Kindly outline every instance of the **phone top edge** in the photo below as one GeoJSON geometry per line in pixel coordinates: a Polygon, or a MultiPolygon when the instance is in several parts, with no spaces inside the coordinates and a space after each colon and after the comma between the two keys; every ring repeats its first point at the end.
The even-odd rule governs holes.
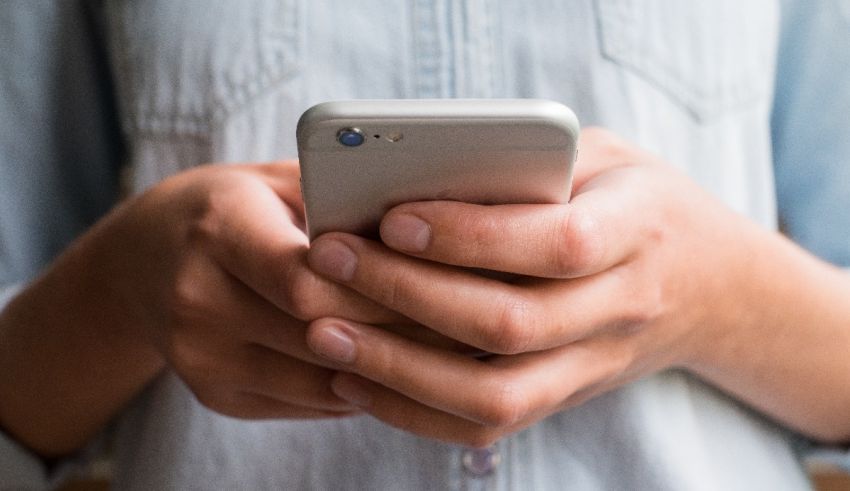
{"type": "Polygon", "coordinates": [[[386,119],[439,121],[488,120],[496,118],[508,118],[518,121],[523,120],[545,122],[559,127],[574,139],[578,139],[579,129],[579,121],[574,112],[562,103],[544,99],[360,99],[322,102],[307,109],[299,119],[296,131],[297,141],[302,141],[306,137],[303,133],[318,124],[339,121],[386,119]]]}

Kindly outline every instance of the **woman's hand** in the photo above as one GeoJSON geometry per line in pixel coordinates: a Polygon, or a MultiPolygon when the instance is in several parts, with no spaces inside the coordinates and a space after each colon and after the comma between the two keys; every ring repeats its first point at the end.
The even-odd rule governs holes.
{"type": "MultiPolygon", "coordinates": [[[[602,129],[583,131],[573,199],[569,204],[481,206],[454,202],[424,202],[401,205],[389,212],[380,226],[384,245],[345,234],[327,234],[316,241],[308,257],[312,269],[438,332],[494,354],[485,358],[474,358],[409,341],[365,324],[338,319],[323,319],[312,324],[308,340],[314,351],[338,363],[342,371],[333,381],[333,392],[387,423],[423,435],[473,446],[486,446],[557,411],[567,408],[638,378],[669,367],[704,368],[722,358],[711,351],[726,352],[728,369],[747,347],[736,331],[757,325],[759,312],[753,305],[774,305],[759,296],[771,293],[753,281],[760,255],[775,253],[774,238],[724,206],[680,173],[602,129]],[[469,272],[470,266],[525,275],[508,284],[469,272]]],[[[772,411],[777,402],[758,394],[749,400],[772,411]]],[[[767,368],[742,366],[757,372],[743,375],[730,371],[727,378],[751,379],[767,368]]]]}
{"type": "Polygon", "coordinates": [[[305,343],[307,321],[330,315],[376,324],[407,320],[350,290],[319,277],[306,266],[308,242],[304,232],[296,162],[267,165],[205,166],[174,176],[118,207],[64,253],[48,271],[5,309],[0,324],[0,424],[26,444],[46,456],[70,452],[84,442],[167,365],[180,376],[203,404],[221,413],[242,418],[304,418],[341,416],[357,409],[334,394],[329,387],[334,372],[305,343]]]}
{"type": "Polygon", "coordinates": [[[171,178],[126,207],[125,255],[113,267],[123,271],[122,296],[140,321],[139,337],[152,344],[205,405],[221,413],[242,418],[324,417],[345,414],[355,408],[331,393],[329,382],[333,372],[324,366],[328,364],[310,351],[305,344],[306,321],[330,315],[371,323],[398,321],[401,317],[350,290],[319,277],[306,266],[308,242],[304,232],[296,162],[280,164],[202,167],[171,178]]]}

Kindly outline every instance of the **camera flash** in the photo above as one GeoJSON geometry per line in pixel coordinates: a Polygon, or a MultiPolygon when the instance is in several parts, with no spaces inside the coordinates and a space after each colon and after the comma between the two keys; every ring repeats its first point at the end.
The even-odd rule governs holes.
{"type": "Polygon", "coordinates": [[[387,140],[394,143],[399,141],[403,138],[403,134],[399,132],[392,132],[394,133],[389,133],[386,137],[387,140]]]}

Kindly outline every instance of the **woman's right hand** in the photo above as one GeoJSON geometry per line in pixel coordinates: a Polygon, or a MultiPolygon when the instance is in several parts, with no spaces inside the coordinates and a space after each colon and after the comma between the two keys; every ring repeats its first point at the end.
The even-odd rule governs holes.
{"type": "Polygon", "coordinates": [[[115,237],[120,242],[112,264],[120,297],[132,312],[140,339],[153,345],[170,367],[184,380],[202,404],[220,413],[241,418],[305,418],[344,415],[356,409],[333,394],[329,386],[334,370],[308,349],[305,341],[306,321],[333,315],[375,324],[403,321],[400,316],[349,290],[315,275],[306,265],[308,242],[304,232],[298,168],[295,162],[264,165],[205,166],[171,177],[117,211],[115,237]]]}
{"type": "MultiPolygon", "coordinates": [[[[48,269],[0,312],[0,427],[43,456],[65,455],[84,444],[166,367],[177,373],[201,403],[222,414],[243,418],[319,418],[350,414],[355,409],[330,391],[333,367],[306,348],[306,321],[333,315],[366,323],[402,325],[409,321],[349,290],[320,278],[306,266],[308,241],[304,232],[297,163],[285,162],[279,164],[202,166],[171,177],[117,207],[68,248],[48,269]]],[[[439,344],[455,343],[416,326],[407,328],[413,337],[439,344]]]]}

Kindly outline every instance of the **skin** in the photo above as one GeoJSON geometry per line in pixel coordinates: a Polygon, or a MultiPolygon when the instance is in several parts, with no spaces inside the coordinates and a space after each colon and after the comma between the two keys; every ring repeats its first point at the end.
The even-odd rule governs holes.
{"type": "MultiPolygon", "coordinates": [[[[306,265],[308,242],[304,233],[296,162],[259,166],[205,166],[168,179],[141,196],[121,205],[80,239],[5,309],[0,319],[0,421],[5,429],[42,456],[53,457],[74,451],[91,438],[158,374],[167,369],[178,373],[201,403],[220,413],[240,418],[318,418],[346,416],[357,409],[334,394],[329,387],[335,370],[308,349],[305,340],[307,321],[330,315],[371,323],[410,324],[405,318],[314,274],[306,265]]],[[[422,341],[439,344],[438,335],[419,335],[422,341]]],[[[459,345],[445,340],[444,346],[459,345]]]]}
{"type": "Polygon", "coordinates": [[[483,206],[453,202],[408,203],[391,210],[380,225],[383,244],[344,234],[330,233],[316,240],[309,254],[309,264],[316,271],[432,329],[494,354],[482,359],[417,344],[365,324],[325,318],[311,324],[307,342],[314,351],[340,364],[341,371],[332,382],[334,393],[385,422],[416,434],[482,448],[551,414],[668,367],[689,370],[768,415],[812,437],[829,442],[850,441],[850,356],[850,275],[818,261],[775,233],[766,231],[733,212],[664,163],[604,130],[584,130],[574,196],[569,204],[483,206]],[[521,280],[507,283],[478,276],[457,266],[492,269],[523,275],[521,280]]]}
{"type": "Polygon", "coordinates": [[[583,132],[573,200],[567,205],[516,205],[487,207],[451,202],[408,203],[389,212],[381,226],[383,244],[344,234],[323,235],[310,250],[304,236],[296,164],[203,167],[175,176],[117,208],[78,241],[6,308],[0,317],[0,424],[25,445],[46,457],[62,455],[81,447],[164,369],[177,373],[203,405],[223,414],[247,419],[341,417],[362,411],[419,435],[483,447],[544,417],[669,366],[690,370],[788,425],[825,441],[848,440],[850,391],[848,280],[847,276],[734,213],[662,162],[601,129],[583,132]],[[524,276],[510,283],[473,275],[466,266],[510,271],[524,276]],[[411,215],[428,223],[424,230],[412,226],[411,215]],[[487,350],[489,357],[471,356],[470,350],[487,350]]]}

